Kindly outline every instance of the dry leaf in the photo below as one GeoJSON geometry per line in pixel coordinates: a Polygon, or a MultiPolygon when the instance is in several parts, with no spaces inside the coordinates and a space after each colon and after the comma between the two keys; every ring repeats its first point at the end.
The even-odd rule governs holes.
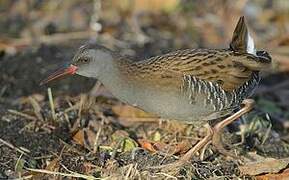
{"type": "Polygon", "coordinates": [[[187,140],[184,140],[179,143],[177,145],[175,149],[174,155],[175,154],[183,154],[187,152],[191,147],[191,143],[187,140]]]}
{"type": "Polygon", "coordinates": [[[143,111],[137,108],[131,107],[133,106],[125,105],[117,105],[112,107],[112,111],[118,116],[120,117],[137,118],[149,118],[154,117],[154,116],[143,111]]]}
{"type": "Polygon", "coordinates": [[[82,127],[82,128],[77,130],[75,134],[73,136],[73,140],[77,143],[83,146],[87,149],[89,150],[93,150],[99,145],[97,141],[98,141],[99,136],[101,136],[102,131],[99,122],[92,120],[90,120],[86,126],[87,127],[82,127]],[[99,132],[101,134],[98,134],[99,132]],[[97,136],[98,135],[98,138],[97,136]]]}
{"type": "Polygon", "coordinates": [[[54,159],[49,163],[45,169],[51,171],[58,171],[59,167],[59,158],[56,158],[54,159]]]}
{"type": "Polygon", "coordinates": [[[152,144],[151,141],[150,141],[143,139],[139,139],[138,142],[142,148],[154,153],[155,152],[157,151],[152,144]]]}
{"type": "Polygon", "coordinates": [[[239,167],[240,170],[242,174],[249,175],[257,175],[267,173],[277,173],[286,168],[289,163],[289,158],[280,159],[268,158],[263,157],[256,154],[252,154],[251,152],[251,154],[256,161],[252,161],[247,163],[244,165],[239,167]]]}
{"type": "MultiPolygon", "coordinates": [[[[50,162],[46,167],[45,170],[56,172],[60,171],[59,170],[60,165],[59,162],[60,159],[58,158],[56,158],[51,161],[50,162]]],[[[37,172],[31,172],[32,176],[33,174],[33,179],[45,179],[45,176],[48,174],[37,172]]]]}
{"type": "Polygon", "coordinates": [[[185,140],[180,142],[181,143],[175,144],[168,144],[161,142],[156,142],[142,139],[138,140],[138,141],[142,148],[143,148],[151,152],[156,152],[158,151],[169,154],[182,154],[186,152],[190,147],[190,143],[189,142],[185,140]]]}
{"type": "Polygon", "coordinates": [[[77,130],[77,134],[76,132],[74,136],[73,135],[73,140],[77,143],[83,146],[84,146],[84,131],[83,130],[79,130],[78,132],[77,130]]]}
{"type": "Polygon", "coordinates": [[[146,122],[158,122],[159,118],[151,114],[145,112],[141,110],[128,105],[117,105],[112,107],[112,111],[119,117],[118,119],[120,123],[122,125],[127,127],[133,125],[137,122],[141,123],[146,122]]]}
{"type": "Polygon", "coordinates": [[[257,180],[288,180],[289,178],[289,169],[284,170],[283,172],[276,174],[269,174],[261,175],[256,177],[257,180]]]}

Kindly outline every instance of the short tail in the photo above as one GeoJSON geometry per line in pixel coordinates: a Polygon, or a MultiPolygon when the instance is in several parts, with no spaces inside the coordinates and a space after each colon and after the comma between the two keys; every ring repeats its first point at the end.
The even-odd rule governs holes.
{"type": "Polygon", "coordinates": [[[230,49],[235,52],[248,54],[247,58],[243,58],[238,60],[237,61],[250,69],[254,71],[259,71],[271,68],[271,57],[268,52],[264,51],[256,51],[254,41],[252,37],[250,36],[245,20],[244,16],[243,16],[241,17],[240,17],[235,29],[233,35],[230,45],[230,49]]]}
{"type": "Polygon", "coordinates": [[[236,51],[242,53],[247,53],[251,54],[256,55],[256,53],[254,41],[250,34],[249,34],[247,26],[245,21],[245,17],[243,16],[241,17],[240,17],[238,22],[235,28],[232,39],[230,44],[230,48],[234,51],[236,51]]]}

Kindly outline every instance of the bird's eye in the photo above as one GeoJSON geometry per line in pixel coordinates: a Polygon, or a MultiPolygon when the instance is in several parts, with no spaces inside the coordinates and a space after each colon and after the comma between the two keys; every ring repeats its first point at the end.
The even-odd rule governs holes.
{"type": "Polygon", "coordinates": [[[89,62],[89,58],[85,57],[84,58],[80,58],[79,61],[83,63],[88,63],[89,62]]]}

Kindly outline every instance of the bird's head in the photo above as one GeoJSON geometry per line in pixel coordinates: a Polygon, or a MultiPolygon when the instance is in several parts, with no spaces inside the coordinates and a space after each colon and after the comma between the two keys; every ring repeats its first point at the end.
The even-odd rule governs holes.
{"type": "Polygon", "coordinates": [[[102,46],[94,44],[87,44],[80,47],[70,63],[63,68],[61,68],[50,75],[49,75],[46,79],[42,80],[40,84],[45,84],[51,81],[59,78],[66,75],[70,75],[77,74],[82,76],[89,77],[98,78],[101,73],[102,72],[106,70],[109,65],[112,61],[113,57],[113,52],[110,50],[102,46]]]}

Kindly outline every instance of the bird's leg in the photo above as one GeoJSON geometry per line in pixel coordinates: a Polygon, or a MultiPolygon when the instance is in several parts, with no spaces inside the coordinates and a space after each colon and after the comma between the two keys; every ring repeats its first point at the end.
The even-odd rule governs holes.
{"type": "Polygon", "coordinates": [[[213,131],[209,124],[206,124],[205,126],[207,129],[207,135],[201,140],[192,148],[183,156],[178,160],[176,162],[164,165],[149,167],[149,169],[166,169],[164,170],[174,169],[185,164],[186,163],[191,159],[192,159],[193,155],[198,151],[208,144],[211,140],[213,135],[213,131]]]}
{"type": "Polygon", "coordinates": [[[254,100],[250,99],[245,99],[242,103],[244,106],[237,112],[227,118],[216,124],[213,128],[212,145],[215,146],[218,151],[222,154],[228,156],[235,157],[235,155],[233,155],[226,150],[223,146],[222,142],[221,141],[221,134],[224,127],[225,127],[243,115],[247,113],[252,109],[254,104],[254,100]]]}
{"type": "MultiPolygon", "coordinates": [[[[167,170],[174,169],[178,167],[183,165],[189,161],[197,151],[201,151],[199,150],[205,151],[206,146],[211,142],[221,154],[227,155],[233,157],[235,156],[231,154],[226,150],[225,150],[221,142],[221,134],[224,127],[225,127],[240,117],[244,114],[248,112],[253,108],[254,100],[250,99],[246,99],[241,103],[245,106],[240,109],[240,110],[229,117],[218,123],[212,128],[209,124],[204,125],[207,129],[207,135],[201,140],[192,148],[182,157],[177,161],[176,162],[164,165],[149,167],[149,169],[162,169],[167,170]]],[[[201,159],[202,157],[203,156],[201,152],[201,159]]]]}

